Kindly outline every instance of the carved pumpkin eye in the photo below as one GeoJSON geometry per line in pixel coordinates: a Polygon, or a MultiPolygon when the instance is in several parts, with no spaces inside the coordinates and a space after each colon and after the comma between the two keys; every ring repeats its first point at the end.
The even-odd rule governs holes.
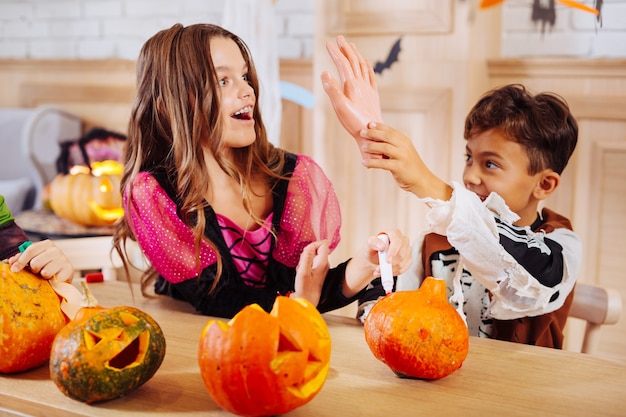
{"type": "Polygon", "coordinates": [[[251,305],[244,308],[229,322],[214,320],[209,321],[202,332],[199,350],[199,364],[204,383],[215,402],[227,411],[244,416],[262,416],[283,414],[310,401],[322,387],[329,371],[331,342],[325,322],[315,307],[306,301],[284,297],[278,297],[269,315],[257,305],[251,305]]]}

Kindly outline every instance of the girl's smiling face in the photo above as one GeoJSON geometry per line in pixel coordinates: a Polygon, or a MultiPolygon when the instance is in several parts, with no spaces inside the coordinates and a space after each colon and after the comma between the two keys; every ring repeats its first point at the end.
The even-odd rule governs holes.
{"type": "Polygon", "coordinates": [[[466,145],[466,163],[463,175],[463,180],[467,189],[475,193],[483,200],[493,191],[502,197],[510,209],[521,217],[516,224],[520,226],[531,225],[536,219],[539,201],[543,198],[542,187],[545,175],[548,171],[554,174],[551,170],[545,170],[533,175],[529,174],[529,158],[524,148],[519,144],[508,138],[500,130],[492,129],[472,136],[468,139],[466,145]]]}
{"type": "Polygon", "coordinates": [[[220,95],[220,112],[224,128],[222,141],[225,146],[231,148],[241,148],[251,144],[257,139],[254,127],[253,111],[256,103],[256,97],[255,92],[249,82],[248,66],[237,44],[230,39],[218,37],[211,40],[211,56],[218,80],[217,90],[220,95]]]}

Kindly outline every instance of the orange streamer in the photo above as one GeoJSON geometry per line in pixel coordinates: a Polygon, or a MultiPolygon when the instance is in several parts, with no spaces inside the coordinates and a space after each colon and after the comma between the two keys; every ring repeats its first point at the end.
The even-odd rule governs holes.
{"type": "Polygon", "coordinates": [[[577,1],[569,0],[556,0],[560,3],[566,6],[574,8],[591,13],[597,16],[600,13],[597,9],[590,7],[584,4],[577,1]]]}
{"type": "Polygon", "coordinates": [[[506,0],[482,0],[479,7],[482,9],[488,8],[499,4],[504,2],[506,0]]]}
{"type": "MultiPolygon", "coordinates": [[[[580,2],[572,0],[556,0],[560,3],[568,7],[575,8],[587,12],[591,13],[597,16],[600,12],[598,10],[592,7],[586,5],[580,2]]],[[[479,6],[480,9],[485,9],[499,4],[504,2],[506,0],[482,0],[479,6]]]]}

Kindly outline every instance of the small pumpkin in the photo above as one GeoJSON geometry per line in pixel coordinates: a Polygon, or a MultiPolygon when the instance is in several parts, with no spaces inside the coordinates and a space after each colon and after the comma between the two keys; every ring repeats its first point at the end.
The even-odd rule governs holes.
{"type": "Polygon", "coordinates": [[[109,160],[91,163],[91,172],[87,166],[75,165],[67,175],[61,174],[57,175],[50,184],[48,194],[49,204],[55,214],[60,217],[85,226],[107,226],[112,224],[123,215],[122,202],[120,187],[121,174],[123,169],[122,165],[115,161],[109,160]]]}
{"type": "Polygon", "coordinates": [[[105,308],[95,305],[92,301],[78,311],[74,319],[58,333],[53,342],[50,357],[50,374],[57,387],[68,397],[87,403],[100,402],[120,397],[136,389],[145,383],[156,373],[164,358],[166,346],[164,335],[158,323],[148,314],[134,307],[124,306],[105,308]]]}
{"type": "Polygon", "coordinates": [[[23,371],[39,366],[48,361],[53,340],[59,331],[64,327],[67,322],[66,316],[62,312],[60,299],[47,280],[43,279],[26,269],[16,273],[12,272],[8,263],[0,262],[0,373],[11,373],[23,371]]]}
{"type": "Polygon", "coordinates": [[[364,327],[365,339],[374,356],[388,366],[399,376],[426,379],[436,379],[444,377],[460,368],[469,351],[469,335],[467,327],[463,319],[447,300],[445,282],[428,276],[417,290],[391,293],[380,300],[373,306],[365,320],[364,327]]]}
{"type": "Polygon", "coordinates": [[[272,416],[286,413],[311,401],[321,389],[326,379],[330,366],[331,340],[326,324],[314,305],[303,299],[278,296],[269,314],[255,304],[244,307],[231,321],[210,320],[202,331],[199,348],[199,365],[204,384],[214,401],[225,410],[241,416],[272,416]]]}

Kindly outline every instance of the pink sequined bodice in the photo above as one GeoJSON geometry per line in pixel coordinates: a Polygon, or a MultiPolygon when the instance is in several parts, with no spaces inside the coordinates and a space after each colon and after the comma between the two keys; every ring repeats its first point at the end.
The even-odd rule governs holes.
{"type": "Polygon", "coordinates": [[[271,246],[271,235],[270,230],[273,213],[268,216],[265,222],[265,227],[260,227],[255,230],[245,230],[239,226],[227,217],[217,214],[218,223],[237,269],[244,283],[251,286],[260,287],[264,286],[266,279],[266,272],[271,246]]]}
{"type": "MultiPolygon", "coordinates": [[[[310,157],[299,155],[292,177],[289,182],[285,204],[278,230],[275,246],[271,250],[271,235],[265,235],[262,239],[257,236],[248,242],[251,248],[261,241],[265,253],[272,251],[273,257],[279,262],[289,267],[295,268],[304,247],[313,241],[324,239],[328,240],[331,251],[339,244],[341,219],[338,201],[332,185],[320,167],[310,157]]],[[[132,181],[132,196],[127,188],[124,194],[124,205],[126,218],[136,237],[141,249],[156,271],[168,281],[172,283],[178,283],[197,276],[194,239],[191,229],[183,223],[177,214],[177,207],[151,173],[141,172],[132,181]]],[[[217,255],[204,240],[200,245],[200,269],[203,269],[217,261],[217,255]]],[[[264,259],[259,263],[255,263],[254,273],[242,277],[246,282],[263,283],[268,259],[264,259]]],[[[234,235],[222,231],[222,235],[227,243],[234,242],[234,235]]],[[[237,252],[230,252],[237,266],[237,252]]],[[[214,225],[207,224],[207,227],[220,227],[220,224],[214,225]]],[[[238,268],[242,267],[244,263],[239,263],[238,268]]]]}

